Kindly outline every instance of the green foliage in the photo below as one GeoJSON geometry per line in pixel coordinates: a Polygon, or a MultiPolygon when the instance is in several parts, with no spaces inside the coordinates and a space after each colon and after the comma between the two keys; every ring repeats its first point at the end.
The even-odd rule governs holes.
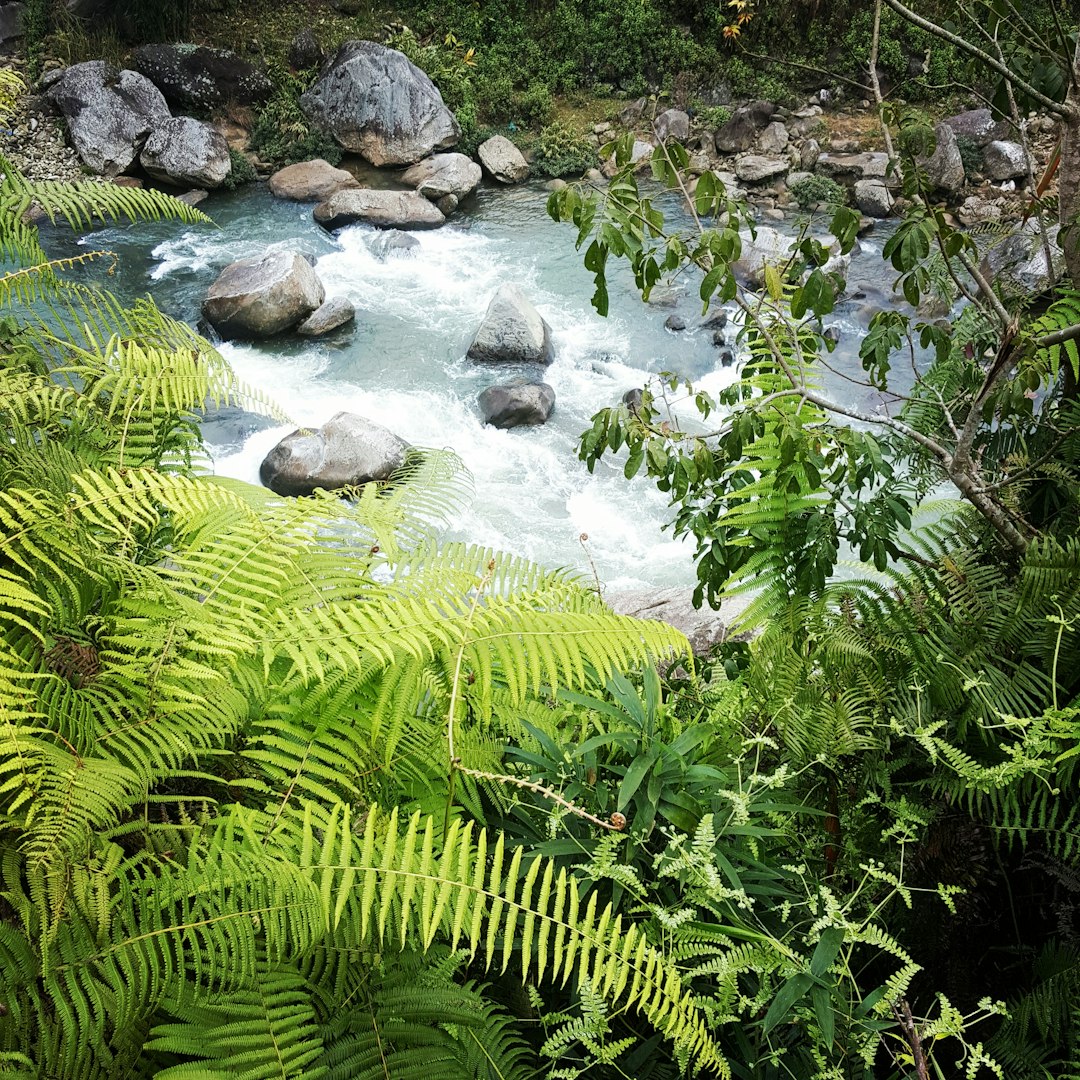
{"type": "Polygon", "coordinates": [[[789,189],[802,210],[813,210],[823,207],[834,213],[837,208],[846,206],[848,202],[848,190],[829,177],[814,173],[790,185],[789,189]]]}
{"type": "Polygon", "coordinates": [[[278,167],[315,158],[321,158],[335,165],[341,161],[342,150],[332,136],[314,127],[301,109],[299,97],[308,87],[303,79],[283,70],[275,73],[275,92],[258,113],[250,138],[251,149],[264,160],[278,167]]]}
{"type": "Polygon", "coordinates": [[[572,175],[579,176],[598,163],[597,151],[587,137],[566,124],[556,122],[542,129],[533,148],[534,165],[541,174],[553,177],[572,175]]]}
{"type": "Polygon", "coordinates": [[[707,129],[713,129],[721,127],[731,119],[731,110],[724,106],[717,105],[698,108],[695,112],[695,119],[707,129]]]}
{"type": "Polygon", "coordinates": [[[230,148],[230,171],[223,185],[228,190],[234,190],[244,185],[254,182],[258,179],[258,174],[247,156],[234,148],[230,148]]]}

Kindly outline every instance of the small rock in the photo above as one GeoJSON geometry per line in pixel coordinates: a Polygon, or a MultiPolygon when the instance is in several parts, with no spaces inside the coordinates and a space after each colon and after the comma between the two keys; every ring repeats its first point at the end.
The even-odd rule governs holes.
{"type": "Polygon", "coordinates": [[[268,185],[270,191],[275,197],[299,201],[322,202],[339,190],[359,187],[359,183],[351,173],[333,166],[323,159],[314,159],[283,167],[270,177],[268,185]]]}
{"type": "Polygon", "coordinates": [[[505,136],[497,135],[490,138],[480,145],[477,152],[484,169],[495,179],[505,184],[516,184],[528,179],[530,172],[530,167],[519,149],[505,136]]]}
{"type": "Polygon", "coordinates": [[[446,216],[450,215],[458,208],[459,202],[458,196],[452,193],[448,193],[437,200],[436,205],[440,211],[446,216]]]}
{"type": "Polygon", "coordinates": [[[381,261],[385,261],[389,257],[411,256],[417,254],[421,246],[420,242],[414,235],[394,229],[390,229],[377,235],[369,240],[368,245],[373,255],[381,261]]]}
{"type": "Polygon", "coordinates": [[[834,346],[840,341],[840,331],[837,326],[833,325],[824,329],[822,336],[824,341],[834,346]]]}
{"type": "Polygon", "coordinates": [[[658,115],[654,123],[654,128],[657,138],[661,143],[666,142],[669,138],[682,142],[688,139],[690,134],[689,116],[686,112],[676,109],[668,109],[658,115]]]}
{"type": "Polygon", "coordinates": [[[801,148],[800,155],[800,165],[801,169],[808,172],[812,172],[817,165],[821,153],[820,146],[816,139],[806,139],[801,148]]]}
{"type": "Polygon", "coordinates": [[[402,182],[413,187],[422,195],[436,202],[447,195],[454,195],[459,202],[470,194],[479,186],[482,176],[481,168],[471,158],[459,153],[440,153],[427,158],[410,167],[401,175],[402,182]]]}
{"type": "Polygon", "coordinates": [[[687,323],[684,317],[676,312],[667,317],[664,324],[666,329],[676,332],[682,331],[686,329],[687,323]]]}
{"type": "Polygon", "coordinates": [[[478,403],[485,423],[501,429],[508,429],[521,426],[537,426],[545,423],[553,412],[555,401],[555,392],[549,384],[538,382],[515,381],[507,384],[500,384],[488,387],[478,397],[478,403]]]}
{"type": "Polygon", "coordinates": [[[353,321],[356,314],[354,305],[345,297],[338,296],[327,300],[295,329],[300,336],[316,337],[325,335],[353,321]]]}
{"type": "Polygon", "coordinates": [[[719,362],[722,367],[728,367],[733,365],[735,361],[734,353],[729,349],[725,349],[721,351],[719,358],[719,362]]]}

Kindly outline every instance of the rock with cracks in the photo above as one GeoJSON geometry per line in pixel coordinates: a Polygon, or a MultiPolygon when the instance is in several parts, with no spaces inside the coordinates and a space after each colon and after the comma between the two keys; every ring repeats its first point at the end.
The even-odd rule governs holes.
{"type": "Polygon", "coordinates": [[[356,414],[340,411],[321,428],[313,430],[299,429],[288,435],[271,450],[260,466],[260,478],[263,484],[280,496],[309,496],[317,489],[335,490],[388,479],[405,465],[409,444],[384,427],[356,414]]]}
{"type": "Polygon", "coordinates": [[[445,215],[426,198],[416,192],[378,189],[344,189],[336,192],[313,209],[314,220],[331,231],[361,222],[381,228],[408,229],[424,229],[437,228],[445,223],[445,215]]]}
{"type": "Polygon", "coordinates": [[[298,335],[309,337],[323,336],[352,322],[355,318],[356,313],[354,305],[345,297],[338,296],[327,300],[295,329],[298,335]]]}
{"type": "Polygon", "coordinates": [[[523,426],[537,426],[546,422],[553,412],[555,401],[554,389],[546,383],[522,381],[494,385],[485,389],[478,397],[478,402],[484,422],[498,428],[507,429],[523,426]]]}
{"type": "Polygon", "coordinates": [[[241,260],[226,267],[211,287],[203,304],[203,315],[224,339],[266,338],[295,327],[320,307],[325,299],[325,289],[305,256],[295,252],[270,252],[259,258],[241,260]]]}
{"type": "Polygon", "coordinates": [[[466,155],[452,152],[433,155],[412,166],[404,172],[401,178],[403,182],[413,187],[422,195],[432,201],[437,202],[451,195],[459,202],[472,193],[480,184],[482,173],[480,166],[466,155]]]}
{"type": "Polygon", "coordinates": [[[273,92],[273,84],[266,74],[230,50],[183,44],[148,44],[136,48],[132,55],[135,68],[158,87],[172,107],[182,110],[212,111],[226,104],[250,106],[265,102],[273,92]]]}
{"type": "Polygon", "coordinates": [[[483,142],[478,149],[478,155],[484,168],[493,178],[502,183],[515,184],[527,180],[530,174],[530,167],[519,149],[506,136],[496,135],[483,142]]]}
{"type": "Polygon", "coordinates": [[[48,95],[64,116],[71,142],[82,162],[93,172],[110,177],[123,173],[134,163],[150,132],[171,117],[163,94],[147,79],[135,71],[120,71],[103,61],[90,61],[70,66],[49,89],[48,95]]]}
{"type": "Polygon", "coordinates": [[[359,183],[351,173],[333,166],[323,159],[313,159],[287,166],[274,173],[268,181],[269,190],[275,197],[303,202],[322,202],[339,190],[359,187],[359,183]]]}
{"type": "Polygon", "coordinates": [[[509,283],[501,287],[492,299],[482,322],[467,352],[469,358],[476,361],[504,363],[531,363],[550,364],[554,356],[550,328],[518,286],[509,283]]]}
{"type": "Polygon", "coordinates": [[[177,117],[166,120],[151,132],[140,155],[140,163],[150,176],[160,181],[182,187],[195,187],[208,190],[220,187],[231,172],[231,159],[228,145],[223,136],[207,124],[189,117],[177,117]]]}
{"type": "Polygon", "coordinates": [[[376,166],[413,164],[438,150],[451,148],[460,138],[460,127],[430,78],[403,54],[373,41],[346,41],[325,68],[319,80],[300,100],[305,113],[347,150],[359,154],[376,166]]]}

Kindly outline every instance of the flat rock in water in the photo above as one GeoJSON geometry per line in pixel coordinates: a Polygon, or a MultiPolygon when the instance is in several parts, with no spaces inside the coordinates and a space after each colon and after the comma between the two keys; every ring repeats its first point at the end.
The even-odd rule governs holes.
{"type": "Polygon", "coordinates": [[[355,307],[347,298],[338,296],[327,300],[305,320],[297,326],[296,331],[299,335],[309,337],[323,336],[353,321],[356,314],[355,307]]]}
{"type": "Polygon", "coordinates": [[[554,357],[550,328],[518,286],[508,284],[501,287],[492,299],[482,322],[467,352],[469,359],[486,362],[533,363],[550,364],[554,357]]]}
{"type": "Polygon", "coordinates": [[[443,213],[426,198],[414,191],[395,191],[380,189],[341,189],[314,208],[313,215],[318,223],[331,230],[362,222],[382,228],[409,229],[422,229],[435,228],[444,224],[446,219],[443,213]]]}
{"type": "Polygon", "coordinates": [[[70,140],[81,161],[93,172],[111,177],[123,172],[132,165],[151,131],[171,117],[165,98],[153,83],[137,72],[126,70],[120,71],[103,61],[91,61],[70,66],[49,89],[47,95],[64,115],[70,140]]]}
{"type": "Polygon", "coordinates": [[[270,252],[260,258],[241,260],[226,267],[210,288],[202,309],[204,317],[225,339],[266,338],[294,327],[322,305],[326,294],[323,285],[304,256],[295,252],[270,252]]]}
{"type": "Polygon", "coordinates": [[[374,256],[381,261],[394,257],[414,256],[419,252],[421,245],[419,239],[408,233],[393,229],[389,229],[372,237],[368,241],[368,246],[374,256]]]}
{"type": "Polygon", "coordinates": [[[189,117],[175,117],[164,121],[151,132],[140,155],[140,163],[149,175],[155,179],[178,186],[193,186],[208,190],[220,187],[231,172],[231,159],[228,145],[223,136],[207,124],[189,117]]]}
{"type": "Polygon", "coordinates": [[[345,149],[357,153],[376,166],[413,164],[437,150],[450,148],[460,139],[460,127],[429,77],[400,52],[373,41],[346,41],[324,69],[321,77],[301,99],[303,110],[321,127],[328,131],[345,149]]]}
{"type": "Polygon", "coordinates": [[[737,159],[735,165],[735,174],[742,182],[753,183],[760,182],[784,174],[790,170],[790,161],[786,159],[775,158],[762,155],[748,154],[737,159]]]}
{"type": "Polygon", "coordinates": [[[485,170],[495,179],[502,183],[515,184],[527,180],[530,174],[530,167],[521,152],[506,136],[496,135],[487,140],[478,147],[478,155],[485,170]]]}
{"type": "Polygon", "coordinates": [[[268,181],[269,190],[275,197],[299,201],[322,202],[339,190],[359,187],[359,183],[351,173],[333,166],[323,159],[314,159],[284,167],[273,174],[268,181]]]}
{"type": "Polygon", "coordinates": [[[263,484],[279,495],[288,496],[310,495],[317,489],[335,490],[388,479],[405,464],[409,444],[384,427],[356,414],[341,411],[321,428],[313,430],[298,429],[283,439],[270,451],[260,466],[260,478],[263,484]]]}
{"type": "Polygon", "coordinates": [[[465,154],[449,152],[434,155],[414,165],[404,172],[401,178],[403,182],[413,187],[423,196],[435,202],[452,195],[459,202],[474,191],[480,184],[482,173],[480,166],[465,154]]]}
{"type": "Polygon", "coordinates": [[[537,426],[545,423],[552,413],[555,402],[555,392],[549,384],[538,382],[528,382],[523,380],[487,387],[478,397],[478,402],[484,422],[498,428],[507,429],[522,426],[537,426]]]}

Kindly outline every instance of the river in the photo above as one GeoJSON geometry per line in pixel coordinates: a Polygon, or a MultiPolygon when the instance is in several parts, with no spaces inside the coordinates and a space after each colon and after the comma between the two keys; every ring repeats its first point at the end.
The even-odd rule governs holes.
{"type": "MultiPolygon", "coordinates": [[[[588,568],[581,534],[601,579],[609,591],[692,583],[692,543],[676,540],[663,527],[670,515],[666,497],[644,478],[625,481],[619,461],[590,474],[574,455],[577,441],[594,413],[644,381],[649,372],[674,371],[715,392],[736,376],[701,323],[695,283],[689,276],[657,289],[659,303],[642,304],[626,267],[612,265],[610,317],[601,319],[589,306],[593,276],[584,270],[571,228],[554,224],[544,212],[547,193],[539,183],[512,188],[482,187],[442,229],[418,234],[418,253],[380,259],[373,250],[374,230],[360,225],[331,236],[313,222],[310,205],[277,200],[261,185],[212,196],[201,205],[216,225],[191,227],[165,223],[108,228],[80,239],[84,247],[106,247],[120,254],[119,270],[107,285],[124,298],[149,292],[164,310],[194,324],[206,290],[226,263],[271,249],[296,249],[312,257],[329,295],[345,295],[358,309],[355,326],[316,342],[286,338],[258,344],[223,344],[221,350],[242,380],[276,400],[294,423],[254,431],[233,419],[207,423],[204,428],[216,472],[258,483],[258,466],[266,452],[295,425],[319,426],[338,410],[354,411],[384,425],[417,446],[453,448],[474,477],[475,497],[456,514],[449,537],[523,554],[549,567],[588,568]],[[557,395],[555,413],[544,427],[500,431],[481,423],[475,398],[499,373],[465,359],[465,351],[496,287],[507,280],[520,284],[552,328],[556,357],[545,376],[557,395]],[[687,320],[688,330],[673,333],[663,323],[674,310],[687,320]]],[[[857,369],[857,344],[872,305],[886,298],[891,274],[880,258],[881,237],[872,236],[852,263],[848,292],[868,294],[840,306],[828,323],[840,329],[840,345],[830,363],[857,369]]]]}

